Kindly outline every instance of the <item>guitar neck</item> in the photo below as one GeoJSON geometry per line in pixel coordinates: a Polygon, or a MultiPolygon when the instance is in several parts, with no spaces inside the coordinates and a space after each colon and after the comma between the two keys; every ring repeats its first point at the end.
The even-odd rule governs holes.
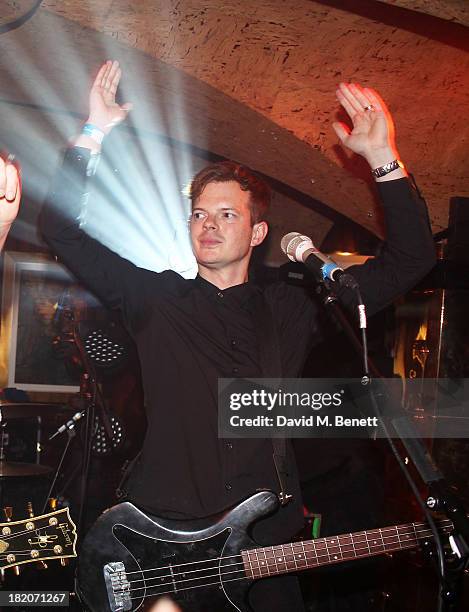
{"type": "MultiPolygon", "coordinates": [[[[425,523],[411,523],[400,525],[352,533],[306,541],[302,541],[269,547],[258,548],[242,551],[244,567],[247,577],[254,579],[280,574],[304,570],[346,561],[369,557],[402,550],[416,548],[421,541],[433,537],[430,527],[425,523]]],[[[439,523],[439,528],[445,532],[451,532],[453,523],[444,520],[439,523]]]]}

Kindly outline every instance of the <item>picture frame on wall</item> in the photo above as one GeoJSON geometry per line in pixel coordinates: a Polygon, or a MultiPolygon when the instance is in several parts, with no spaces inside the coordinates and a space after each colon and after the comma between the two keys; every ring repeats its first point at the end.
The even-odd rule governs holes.
{"type": "Polygon", "coordinates": [[[102,308],[101,304],[90,292],[83,288],[66,268],[45,254],[6,251],[4,255],[0,347],[0,384],[4,387],[14,388],[26,391],[50,393],[74,393],[79,391],[81,369],[73,364],[73,322],[86,318],[90,309],[102,308]]]}

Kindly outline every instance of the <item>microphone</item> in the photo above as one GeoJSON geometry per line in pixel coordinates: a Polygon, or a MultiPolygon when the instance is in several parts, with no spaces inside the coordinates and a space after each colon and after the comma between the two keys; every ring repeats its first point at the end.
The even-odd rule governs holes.
{"type": "Polygon", "coordinates": [[[328,280],[353,289],[359,288],[356,280],[352,275],[345,273],[343,269],[327,255],[320,252],[315,246],[310,238],[297,232],[290,232],[283,237],[281,241],[281,248],[283,252],[292,261],[302,263],[315,274],[320,276],[324,280],[328,280]]]}
{"type": "Polygon", "coordinates": [[[75,413],[72,418],[58,428],[56,432],[49,438],[49,442],[50,441],[58,435],[62,433],[68,429],[69,430],[73,430],[75,426],[75,423],[79,420],[85,415],[85,411],[83,409],[83,411],[75,413]]]}

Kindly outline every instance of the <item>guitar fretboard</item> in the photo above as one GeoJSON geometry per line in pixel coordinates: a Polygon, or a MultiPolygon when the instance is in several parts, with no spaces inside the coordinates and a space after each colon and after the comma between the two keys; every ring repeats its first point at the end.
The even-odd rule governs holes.
{"type": "MultiPolygon", "coordinates": [[[[416,548],[421,540],[433,537],[430,527],[425,523],[410,523],[400,525],[352,533],[306,541],[302,541],[275,546],[258,548],[242,551],[245,572],[248,577],[254,579],[302,570],[359,558],[363,558],[400,550],[416,548]]],[[[451,531],[452,525],[450,521],[443,521],[438,524],[440,529],[446,532],[451,531]]]]}

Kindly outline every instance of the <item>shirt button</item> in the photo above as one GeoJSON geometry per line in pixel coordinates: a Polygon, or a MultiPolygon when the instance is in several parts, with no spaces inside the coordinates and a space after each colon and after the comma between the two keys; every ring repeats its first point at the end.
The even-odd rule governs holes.
{"type": "Polygon", "coordinates": [[[235,339],[232,339],[231,342],[231,344],[233,347],[236,346],[237,343],[235,339]]]}
{"type": "Polygon", "coordinates": [[[232,489],[232,485],[230,483],[226,483],[225,485],[225,489],[228,491],[231,491],[232,489]]]}
{"type": "Polygon", "coordinates": [[[233,374],[237,374],[239,371],[239,369],[235,367],[233,369],[232,367],[232,372],[233,374]]]}
{"type": "Polygon", "coordinates": [[[231,442],[227,442],[226,445],[227,449],[231,450],[232,448],[233,450],[233,444],[231,442]]]}
{"type": "Polygon", "coordinates": [[[219,298],[223,298],[224,296],[223,291],[222,293],[221,291],[217,293],[217,295],[219,298]]]}

